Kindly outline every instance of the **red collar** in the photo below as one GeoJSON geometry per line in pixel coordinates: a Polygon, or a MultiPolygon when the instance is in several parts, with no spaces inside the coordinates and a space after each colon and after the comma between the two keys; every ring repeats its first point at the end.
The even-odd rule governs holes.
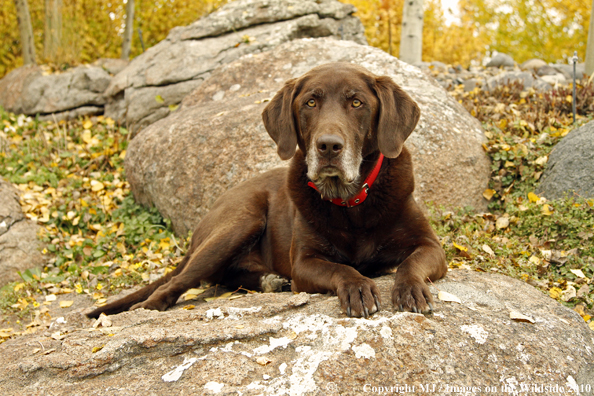
{"type": "MultiPolygon", "coordinates": [[[[353,207],[362,204],[368,196],[368,192],[378,175],[384,159],[384,155],[380,153],[379,157],[375,166],[371,173],[369,174],[364,183],[360,192],[356,196],[351,199],[347,201],[343,201],[341,198],[329,199],[332,203],[339,206],[348,207],[353,207]]],[[[319,191],[313,182],[309,181],[307,185],[311,187],[318,191],[319,191]]]]}

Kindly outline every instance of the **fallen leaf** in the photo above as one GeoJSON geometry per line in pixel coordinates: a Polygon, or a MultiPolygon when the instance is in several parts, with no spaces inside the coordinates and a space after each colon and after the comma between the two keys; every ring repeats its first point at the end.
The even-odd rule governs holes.
{"type": "Polygon", "coordinates": [[[548,159],[548,157],[546,156],[545,156],[537,158],[534,162],[535,164],[543,166],[547,163],[548,159]]]}
{"type": "Polygon", "coordinates": [[[504,229],[508,227],[509,225],[509,218],[507,217],[501,216],[503,217],[499,217],[496,221],[496,228],[499,229],[504,229]]]}
{"type": "Polygon", "coordinates": [[[87,130],[91,128],[93,125],[92,121],[88,120],[83,123],[83,128],[87,130]]]}
{"type": "Polygon", "coordinates": [[[528,193],[528,198],[530,202],[535,203],[539,200],[539,198],[535,193],[531,192],[528,193]]]}
{"type": "Polygon", "coordinates": [[[206,289],[202,289],[194,288],[193,289],[189,289],[184,295],[184,301],[186,301],[191,300],[195,298],[206,291],[206,289]]]}
{"type": "Polygon", "coordinates": [[[51,302],[56,301],[56,297],[57,298],[55,294],[49,294],[51,295],[46,295],[45,298],[46,302],[51,302]]]}
{"type": "Polygon", "coordinates": [[[541,209],[542,214],[549,216],[553,214],[553,210],[554,210],[550,205],[546,204],[544,204],[541,209]]]}
{"type": "Polygon", "coordinates": [[[583,270],[577,269],[570,269],[571,272],[575,275],[580,278],[586,278],[586,277],[582,271],[583,270]]]}
{"type": "Polygon", "coordinates": [[[488,200],[491,200],[493,196],[496,192],[495,190],[491,189],[486,189],[483,193],[483,197],[488,200]]]}
{"type": "Polygon", "coordinates": [[[532,319],[532,318],[522,314],[522,313],[515,311],[511,311],[510,314],[510,319],[518,321],[523,322],[535,323],[534,319],[532,319]]]}
{"type": "Polygon", "coordinates": [[[495,190],[491,189],[486,189],[483,193],[483,197],[488,200],[491,200],[493,196],[496,192],[495,190]]]}
{"type": "Polygon", "coordinates": [[[91,180],[90,185],[91,183],[91,190],[95,192],[96,192],[100,191],[104,189],[104,184],[96,180],[91,180]]]}
{"type": "Polygon", "coordinates": [[[92,353],[95,353],[103,349],[104,345],[103,346],[97,347],[93,347],[92,349],[92,353]]]}
{"type": "Polygon", "coordinates": [[[164,103],[164,100],[161,95],[156,95],[155,98],[156,102],[162,104],[160,103],[164,103]]]}
{"type": "Polygon", "coordinates": [[[443,291],[439,291],[438,295],[438,299],[442,301],[449,302],[456,302],[461,304],[461,301],[458,297],[454,295],[443,291]]]}
{"type": "Polygon", "coordinates": [[[482,246],[482,250],[484,251],[491,256],[495,256],[495,255],[494,251],[487,245],[485,244],[483,245],[482,246]]]}
{"type": "Polygon", "coordinates": [[[61,301],[59,304],[61,308],[67,308],[73,305],[73,301],[61,301]]]}
{"type": "Polygon", "coordinates": [[[195,308],[195,305],[187,305],[182,308],[186,310],[191,310],[195,308]]]}
{"type": "Polygon", "coordinates": [[[458,243],[453,242],[453,246],[457,249],[461,251],[465,251],[464,252],[468,251],[468,248],[457,244],[458,243]]]}
{"type": "Polygon", "coordinates": [[[549,294],[551,298],[556,299],[560,298],[563,291],[559,288],[558,287],[554,287],[549,290],[549,294]]]}
{"type": "Polygon", "coordinates": [[[576,297],[577,296],[577,292],[575,288],[573,286],[569,286],[564,290],[563,290],[561,299],[566,302],[576,297]]]}

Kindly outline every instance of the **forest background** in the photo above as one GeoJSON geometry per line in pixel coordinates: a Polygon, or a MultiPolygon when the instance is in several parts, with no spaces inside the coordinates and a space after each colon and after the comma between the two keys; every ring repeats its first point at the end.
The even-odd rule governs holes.
{"type": "MultiPolygon", "coordinates": [[[[424,0],[423,61],[436,61],[468,67],[472,61],[478,62],[491,51],[508,53],[519,63],[535,57],[549,62],[566,62],[577,50],[580,61],[584,60],[592,0],[458,0],[458,10],[452,10],[456,18],[448,18],[440,0],[424,0]]],[[[29,0],[37,62],[52,64],[55,68],[62,69],[103,58],[120,58],[126,11],[125,1],[107,0],[60,0],[62,21],[61,44],[51,54],[44,50],[45,6],[51,0],[29,0]]],[[[134,34],[130,57],[139,56],[143,51],[138,32],[142,32],[145,50],[164,39],[173,27],[187,25],[224,4],[227,0],[135,0],[134,34]]],[[[340,0],[357,6],[357,15],[363,22],[369,44],[397,56],[399,51],[403,4],[404,0],[340,0]]],[[[0,78],[23,63],[18,24],[14,1],[0,1],[0,78]]]]}

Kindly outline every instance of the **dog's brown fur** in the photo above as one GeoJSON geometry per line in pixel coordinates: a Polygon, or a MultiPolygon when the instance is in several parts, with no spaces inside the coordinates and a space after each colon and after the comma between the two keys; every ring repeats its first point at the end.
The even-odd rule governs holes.
{"type": "Polygon", "coordinates": [[[263,119],[266,129],[277,144],[280,158],[292,160],[289,167],[272,170],[233,188],[220,197],[195,230],[188,253],[175,270],[159,280],[124,298],[94,310],[87,316],[96,318],[101,313],[111,314],[138,308],[165,310],[175,304],[181,294],[205,280],[224,284],[232,288],[267,289],[279,289],[281,283],[273,274],[290,280],[294,292],[330,292],[338,295],[341,307],[349,316],[366,316],[380,310],[380,294],[373,280],[367,276],[385,273],[398,266],[391,301],[400,310],[423,312],[431,310],[432,297],[424,280],[441,278],[447,271],[444,252],[429,224],[412,197],[414,185],[411,157],[403,143],[416,126],[420,113],[417,104],[388,77],[377,77],[362,67],[341,63],[319,66],[298,79],[289,80],[264,110],[263,119]],[[380,152],[386,156],[377,179],[370,189],[368,199],[360,205],[348,208],[335,205],[327,200],[333,198],[347,199],[357,194],[376,163],[380,152]],[[325,142],[332,142],[333,153],[327,152],[325,142]],[[312,179],[320,193],[307,185],[312,179]]]}

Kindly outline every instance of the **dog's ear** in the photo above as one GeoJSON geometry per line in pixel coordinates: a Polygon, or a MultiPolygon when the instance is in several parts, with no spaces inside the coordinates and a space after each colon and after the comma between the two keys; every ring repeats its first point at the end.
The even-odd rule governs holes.
{"type": "Polygon", "coordinates": [[[293,157],[296,151],[297,141],[297,137],[292,108],[292,104],[297,79],[292,79],[287,81],[281,90],[277,92],[273,98],[263,111],[262,115],[264,126],[271,137],[277,145],[277,150],[278,154],[282,160],[287,160],[293,157]]]}
{"type": "Polygon", "coordinates": [[[375,89],[380,103],[379,108],[379,117],[377,129],[377,139],[380,152],[389,158],[396,158],[401,152],[404,142],[416,127],[420,116],[420,110],[415,101],[387,76],[376,77],[375,89]]]}

